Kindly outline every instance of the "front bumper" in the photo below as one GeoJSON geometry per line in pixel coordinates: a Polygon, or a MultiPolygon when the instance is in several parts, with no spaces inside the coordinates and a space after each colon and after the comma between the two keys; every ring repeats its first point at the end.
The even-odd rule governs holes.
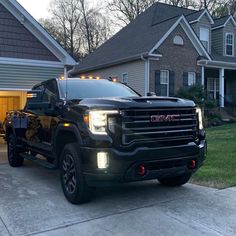
{"type": "Polygon", "coordinates": [[[131,151],[121,151],[111,148],[93,148],[83,147],[81,148],[83,171],[86,181],[90,186],[111,185],[115,183],[128,182],[146,180],[169,177],[172,177],[187,173],[194,173],[197,169],[201,167],[204,161],[206,154],[207,145],[204,139],[200,144],[190,143],[187,145],[167,147],[150,148],[146,147],[141,147],[131,151]],[[104,170],[97,169],[97,152],[102,152],[100,151],[109,153],[109,167],[104,170]],[[140,176],[137,171],[141,164],[145,166],[146,172],[144,176],[140,176]],[[196,167],[193,169],[189,168],[189,164],[193,159],[196,163],[196,167]]]}

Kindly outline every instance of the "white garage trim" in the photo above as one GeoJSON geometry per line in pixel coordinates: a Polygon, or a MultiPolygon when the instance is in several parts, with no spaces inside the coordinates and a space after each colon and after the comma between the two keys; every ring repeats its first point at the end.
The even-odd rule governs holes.
{"type": "Polygon", "coordinates": [[[64,64],[60,62],[50,61],[36,60],[28,59],[12,58],[4,57],[0,57],[0,64],[18,65],[35,66],[49,67],[60,68],[64,68],[64,64]]]}

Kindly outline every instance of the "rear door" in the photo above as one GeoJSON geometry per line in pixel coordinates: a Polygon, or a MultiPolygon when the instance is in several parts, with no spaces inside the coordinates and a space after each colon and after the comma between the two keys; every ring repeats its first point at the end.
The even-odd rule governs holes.
{"type": "Polygon", "coordinates": [[[27,115],[29,120],[28,128],[27,129],[26,136],[27,142],[31,149],[38,153],[46,154],[48,156],[52,156],[52,141],[53,133],[57,125],[58,121],[57,115],[55,111],[55,106],[58,100],[59,96],[58,91],[57,84],[56,80],[51,80],[41,84],[40,86],[34,87],[34,90],[39,90],[43,91],[42,93],[42,97],[40,101],[43,106],[36,109],[32,109],[27,111],[27,115]],[[46,103],[49,106],[45,106],[46,103]]]}
{"type": "Polygon", "coordinates": [[[59,121],[58,117],[57,119],[58,114],[56,111],[55,106],[59,99],[59,93],[56,80],[52,80],[44,84],[45,88],[43,96],[43,101],[44,103],[48,103],[50,104],[48,108],[43,110],[41,116],[40,115],[40,120],[42,127],[42,134],[43,132],[42,139],[42,143],[46,145],[49,149],[52,149],[53,135],[56,127],[59,121]]]}

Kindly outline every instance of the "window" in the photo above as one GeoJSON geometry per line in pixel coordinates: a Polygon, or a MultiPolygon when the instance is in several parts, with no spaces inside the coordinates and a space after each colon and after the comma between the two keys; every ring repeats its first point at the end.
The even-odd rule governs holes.
{"type": "Polygon", "coordinates": [[[176,35],[173,40],[173,44],[178,45],[179,45],[183,46],[184,44],[183,38],[179,35],[176,35]]]}
{"type": "Polygon", "coordinates": [[[128,83],[128,73],[123,73],[122,76],[122,82],[126,84],[128,83]]]}
{"type": "Polygon", "coordinates": [[[218,99],[219,97],[219,79],[217,78],[208,78],[207,81],[207,88],[208,94],[211,99],[218,99]]]}
{"type": "Polygon", "coordinates": [[[160,73],[160,78],[161,94],[159,95],[164,96],[169,96],[169,71],[167,70],[161,70],[160,73]]]}
{"type": "Polygon", "coordinates": [[[209,53],[209,29],[207,28],[200,28],[200,39],[203,45],[207,50],[209,53]]]}
{"type": "Polygon", "coordinates": [[[234,35],[231,33],[226,33],[225,46],[225,54],[228,56],[233,56],[234,54],[234,35]]]}
{"type": "Polygon", "coordinates": [[[196,73],[194,72],[188,72],[188,86],[192,86],[196,84],[196,73]]]}

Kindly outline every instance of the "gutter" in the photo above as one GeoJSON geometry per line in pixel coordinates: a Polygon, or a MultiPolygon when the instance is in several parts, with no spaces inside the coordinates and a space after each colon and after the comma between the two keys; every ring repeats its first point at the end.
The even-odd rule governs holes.
{"type": "Polygon", "coordinates": [[[236,61],[235,63],[231,62],[219,61],[215,61],[203,60],[199,60],[197,64],[201,66],[206,65],[204,66],[214,67],[218,67],[223,66],[221,67],[228,68],[226,67],[233,69],[231,68],[232,66],[234,70],[236,67],[236,61]]]}
{"type": "Polygon", "coordinates": [[[147,52],[144,53],[140,55],[140,54],[135,55],[131,57],[127,57],[119,60],[114,61],[104,64],[96,65],[98,66],[84,68],[80,70],[78,67],[78,65],[76,65],[70,73],[72,76],[76,76],[78,74],[89,72],[93,71],[110,67],[118,65],[127,63],[128,62],[136,61],[141,59],[142,60],[148,58],[157,58],[163,56],[159,54],[150,54],[147,52]]]}

